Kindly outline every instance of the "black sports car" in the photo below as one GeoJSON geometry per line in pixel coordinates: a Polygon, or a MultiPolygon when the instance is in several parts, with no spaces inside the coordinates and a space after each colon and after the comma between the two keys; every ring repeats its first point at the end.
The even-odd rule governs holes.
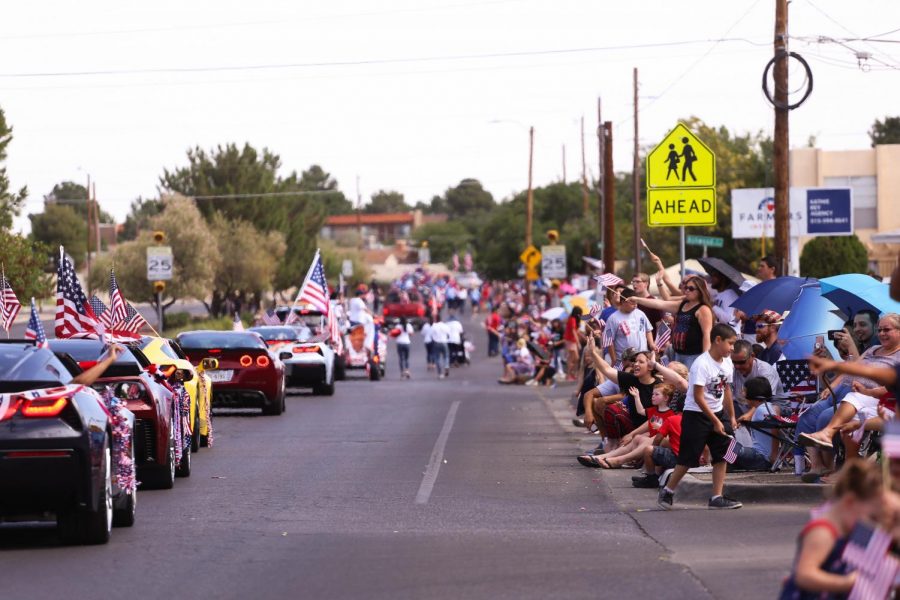
{"type": "Polygon", "coordinates": [[[36,348],[32,342],[0,342],[0,521],[29,521],[56,518],[60,536],[68,543],[106,543],[113,525],[133,525],[136,494],[132,481],[120,480],[120,466],[133,456],[133,440],[121,437],[122,418],[133,428],[135,418],[126,408],[116,407],[112,413],[104,397],[92,388],[74,383],[73,379],[82,369],[67,356],[56,356],[51,350],[36,348]]]}

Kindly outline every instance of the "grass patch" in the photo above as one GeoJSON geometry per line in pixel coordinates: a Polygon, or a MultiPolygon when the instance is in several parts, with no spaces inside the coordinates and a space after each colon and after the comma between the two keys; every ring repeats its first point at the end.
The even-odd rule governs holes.
{"type": "MultiPolygon", "coordinates": [[[[163,332],[163,337],[172,338],[185,331],[202,330],[210,330],[229,331],[233,329],[233,317],[210,318],[194,317],[187,322],[180,322],[177,318],[175,326],[167,327],[163,332]]],[[[249,319],[243,318],[244,327],[249,327],[249,319]]]]}

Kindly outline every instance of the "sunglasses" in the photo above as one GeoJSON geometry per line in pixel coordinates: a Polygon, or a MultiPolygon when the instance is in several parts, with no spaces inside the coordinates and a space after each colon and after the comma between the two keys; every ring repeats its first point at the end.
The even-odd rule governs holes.
{"type": "Polygon", "coordinates": [[[879,333],[884,333],[889,332],[895,330],[895,328],[878,328],[877,331],[879,333]]]}
{"type": "Polygon", "coordinates": [[[769,327],[770,325],[766,323],[758,323],[755,325],[756,329],[764,329],[769,327]]]}
{"type": "Polygon", "coordinates": [[[732,363],[735,365],[742,365],[747,363],[749,359],[745,359],[741,360],[732,359],[732,363]]]}
{"type": "Polygon", "coordinates": [[[699,290],[698,289],[698,288],[694,286],[692,286],[688,285],[690,286],[685,286],[684,289],[686,291],[691,291],[691,292],[699,290]]]}

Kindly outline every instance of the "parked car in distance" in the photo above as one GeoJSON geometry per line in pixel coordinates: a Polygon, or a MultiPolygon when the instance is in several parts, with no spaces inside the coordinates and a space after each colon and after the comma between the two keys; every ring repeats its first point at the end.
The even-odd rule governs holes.
{"type": "Polygon", "coordinates": [[[402,290],[394,288],[388,291],[384,301],[383,314],[385,324],[391,324],[398,323],[403,317],[420,329],[425,322],[426,312],[426,306],[424,300],[417,290],[402,290]]]}
{"type": "Polygon", "coordinates": [[[218,369],[206,371],[213,383],[212,407],[247,408],[260,408],[266,415],[279,415],[285,410],[285,387],[284,366],[278,356],[269,352],[266,343],[259,334],[251,331],[242,332],[202,330],[181,333],[176,340],[190,361],[196,366],[205,358],[218,359],[218,369]]]}

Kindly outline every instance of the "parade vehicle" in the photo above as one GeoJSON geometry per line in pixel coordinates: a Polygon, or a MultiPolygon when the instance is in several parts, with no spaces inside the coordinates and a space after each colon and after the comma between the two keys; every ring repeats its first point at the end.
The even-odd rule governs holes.
{"type": "Polygon", "coordinates": [[[188,359],[178,344],[173,340],[159,337],[143,336],[140,344],[141,350],[150,361],[167,369],[169,364],[176,368],[191,372],[192,377],[183,383],[190,397],[190,418],[191,448],[192,452],[198,452],[201,446],[207,446],[211,431],[211,404],[212,382],[210,376],[199,367],[195,367],[188,359]]]}
{"type": "Polygon", "coordinates": [[[373,339],[371,343],[366,343],[367,334],[365,325],[358,324],[351,327],[345,337],[343,360],[345,371],[365,371],[367,377],[372,381],[377,381],[383,378],[385,374],[385,361],[387,346],[386,337],[378,325],[374,326],[373,339]]]}
{"type": "Polygon", "coordinates": [[[277,355],[270,352],[265,341],[258,333],[250,331],[223,331],[202,330],[181,333],[176,340],[193,365],[199,365],[205,358],[218,359],[218,369],[207,371],[213,383],[211,407],[216,408],[260,408],[265,415],[280,415],[285,409],[285,367],[277,355]]]}
{"type": "Polygon", "coordinates": [[[130,526],[134,523],[137,498],[132,467],[134,415],[121,406],[110,410],[101,394],[91,388],[73,382],[81,370],[72,359],[56,356],[50,349],[38,348],[29,341],[4,341],[0,346],[0,521],[6,522],[56,519],[59,533],[64,542],[98,544],[108,542],[112,526],[130,526]],[[118,466],[128,464],[127,478],[118,466]]]}
{"type": "MultiPolygon", "coordinates": [[[[102,390],[109,385],[116,397],[124,401],[126,407],[135,415],[134,448],[138,479],[144,489],[171,489],[174,485],[176,476],[189,477],[192,467],[190,440],[182,438],[182,450],[177,450],[178,426],[173,422],[175,395],[171,387],[166,383],[161,370],[150,361],[135,344],[126,345],[117,358],[93,385],[95,389],[102,390]]],[[[48,341],[50,348],[59,356],[67,356],[76,362],[80,368],[87,369],[96,364],[105,353],[106,345],[99,340],[87,339],[53,339],[48,341]]],[[[183,372],[182,377],[186,379],[192,375],[183,372]]]]}
{"type": "Polygon", "coordinates": [[[265,341],[271,351],[278,354],[284,364],[286,387],[311,387],[314,394],[330,396],[334,394],[335,368],[335,353],[329,342],[329,333],[321,332],[314,335],[296,329],[290,326],[258,326],[248,330],[258,333],[265,341]]]}
{"type": "Polygon", "coordinates": [[[395,288],[388,292],[384,302],[383,313],[384,321],[388,324],[400,323],[401,318],[405,318],[418,329],[422,327],[426,318],[426,304],[419,292],[414,289],[406,291],[395,288]]]}

